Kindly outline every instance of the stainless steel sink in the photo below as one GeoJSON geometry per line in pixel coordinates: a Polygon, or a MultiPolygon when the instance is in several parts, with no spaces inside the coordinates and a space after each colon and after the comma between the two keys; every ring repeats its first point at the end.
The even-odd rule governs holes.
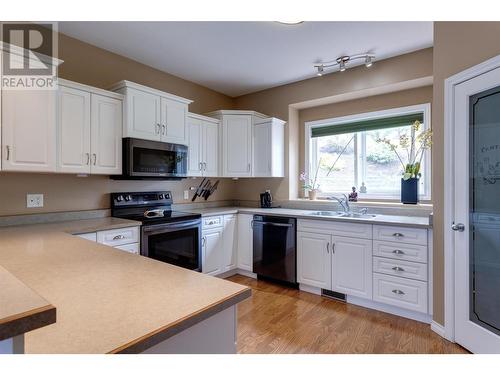
{"type": "Polygon", "coordinates": [[[343,214],[342,212],[328,211],[315,211],[310,213],[312,214],[310,215],[321,216],[335,216],[337,217],[343,214]]]}
{"type": "Polygon", "coordinates": [[[347,213],[342,213],[338,216],[340,217],[355,218],[364,218],[368,219],[376,217],[376,215],[372,214],[368,214],[349,212],[345,212],[347,213]]]}
{"type": "Polygon", "coordinates": [[[372,214],[368,214],[352,212],[346,212],[326,211],[315,211],[310,213],[312,214],[310,215],[318,216],[339,217],[349,218],[370,219],[376,217],[376,215],[372,214]]]}

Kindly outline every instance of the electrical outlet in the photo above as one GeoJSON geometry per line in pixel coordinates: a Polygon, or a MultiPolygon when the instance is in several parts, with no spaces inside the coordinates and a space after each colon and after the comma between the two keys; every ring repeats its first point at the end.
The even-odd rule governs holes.
{"type": "Polygon", "coordinates": [[[30,208],[43,207],[43,204],[44,198],[43,194],[27,194],[27,207],[30,208]]]}
{"type": "Polygon", "coordinates": [[[189,198],[189,190],[184,190],[184,200],[188,200],[189,198]]]}

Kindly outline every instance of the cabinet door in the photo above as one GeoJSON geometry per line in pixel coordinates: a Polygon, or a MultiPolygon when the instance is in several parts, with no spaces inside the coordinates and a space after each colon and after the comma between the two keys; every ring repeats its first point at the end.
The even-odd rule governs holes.
{"type": "Polygon", "coordinates": [[[237,263],[236,240],[236,215],[225,215],[224,218],[224,226],[223,241],[224,245],[223,256],[223,271],[225,272],[236,268],[237,263]]]}
{"type": "Polygon", "coordinates": [[[91,154],[92,158],[91,173],[96,174],[122,174],[122,149],[121,145],[122,139],[122,101],[117,99],[101,95],[93,94],[91,96],[91,154]]]}
{"type": "Polygon", "coordinates": [[[216,275],[222,272],[222,264],[223,242],[223,229],[221,228],[219,229],[207,231],[203,233],[202,244],[202,272],[208,274],[212,275],[216,275]]]}
{"type": "Polygon", "coordinates": [[[204,122],[203,127],[203,156],[202,160],[204,164],[203,165],[203,172],[204,176],[212,177],[216,177],[220,174],[218,172],[219,154],[219,150],[218,146],[219,140],[219,128],[218,124],[210,122],[204,122]]]}
{"type": "Polygon", "coordinates": [[[186,132],[187,110],[187,105],[176,101],[164,98],[161,98],[161,117],[162,133],[161,140],[165,142],[184,144],[186,143],[186,132]]]}
{"type": "Polygon", "coordinates": [[[2,90],[2,128],[3,170],[16,171],[55,172],[56,165],[56,90],[2,90]]]}
{"type": "Polygon", "coordinates": [[[254,126],[254,162],[253,175],[257,177],[264,177],[271,176],[272,156],[271,154],[272,144],[271,145],[272,140],[271,123],[262,123],[254,126]]]}
{"type": "Polygon", "coordinates": [[[237,221],[238,253],[238,268],[244,270],[252,272],[253,268],[253,235],[252,230],[251,223],[253,219],[253,215],[245,214],[239,214],[237,221]]]}
{"type": "Polygon", "coordinates": [[[187,126],[188,132],[188,176],[201,176],[203,167],[202,161],[203,159],[202,155],[203,149],[202,150],[203,136],[202,137],[203,129],[203,125],[201,120],[192,118],[188,118],[187,126]]]}
{"type": "Polygon", "coordinates": [[[332,274],[332,290],[349,295],[372,299],[372,240],[343,237],[334,237],[333,241],[332,274]]]}
{"type": "Polygon", "coordinates": [[[124,132],[124,137],[130,137],[149,140],[161,141],[160,108],[160,97],[156,95],[142,91],[130,88],[127,88],[125,92],[126,96],[126,126],[124,132]]]}
{"type": "Polygon", "coordinates": [[[228,177],[249,177],[252,173],[251,167],[252,153],[252,117],[248,115],[228,115],[223,117],[223,176],[228,177]]]}
{"type": "Polygon", "coordinates": [[[297,262],[298,282],[307,285],[330,290],[331,288],[331,235],[305,232],[297,232],[297,262]]]}
{"type": "Polygon", "coordinates": [[[90,112],[91,100],[90,93],[81,90],[60,86],[58,92],[58,110],[57,133],[57,171],[68,173],[90,173],[90,112]]]}

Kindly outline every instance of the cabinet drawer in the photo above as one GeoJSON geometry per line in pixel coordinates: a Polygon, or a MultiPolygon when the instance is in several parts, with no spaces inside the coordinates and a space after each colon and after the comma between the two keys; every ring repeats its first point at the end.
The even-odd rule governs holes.
{"type": "Polygon", "coordinates": [[[131,244],[122,245],[118,246],[115,246],[115,248],[131,253],[135,254],[139,254],[140,252],[140,248],[139,243],[133,243],[131,244]]]}
{"type": "Polygon", "coordinates": [[[223,225],[223,216],[211,216],[202,219],[202,229],[206,229],[222,227],[223,225]]]}
{"type": "Polygon", "coordinates": [[[370,224],[349,223],[326,220],[319,220],[299,219],[297,223],[297,230],[300,231],[328,234],[336,236],[352,237],[357,238],[372,239],[372,225],[370,224]]]}
{"type": "Polygon", "coordinates": [[[373,299],[379,302],[389,304],[403,308],[420,312],[427,313],[428,299],[427,283],[425,282],[386,275],[375,273],[373,275],[373,299]]]}
{"type": "Polygon", "coordinates": [[[418,263],[392,259],[376,257],[373,257],[373,271],[380,273],[414,279],[423,281],[427,281],[427,265],[422,263],[418,263]]]}
{"type": "Polygon", "coordinates": [[[88,233],[78,234],[77,236],[81,238],[95,242],[97,241],[97,233],[95,232],[91,232],[93,233],[88,233]]]}
{"type": "Polygon", "coordinates": [[[116,246],[134,243],[139,243],[139,227],[129,227],[127,228],[123,228],[112,230],[105,231],[101,231],[97,232],[97,242],[110,246],[116,246]]]}
{"type": "Polygon", "coordinates": [[[373,225],[373,239],[378,240],[389,241],[393,242],[414,244],[421,245],[427,245],[427,229],[405,227],[389,226],[373,225]]]}
{"type": "Polygon", "coordinates": [[[412,261],[423,263],[427,263],[428,259],[428,251],[427,246],[407,244],[373,240],[373,255],[378,256],[395,259],[398,259],[412,261]]]}

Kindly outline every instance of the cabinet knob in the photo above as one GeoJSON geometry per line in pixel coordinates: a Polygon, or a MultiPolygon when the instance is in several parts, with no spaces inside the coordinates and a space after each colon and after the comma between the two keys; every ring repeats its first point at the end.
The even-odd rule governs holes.
{"type": "Polygon", "coordinates": [[[393,293],[397,295],[404,295],[406,294],[402,291],[398,289],[394,289],[396,290],[392,290],[392,294],[393,293]]]}
{"type": "Polygon", "coordinates": [[[125,236],[120,234],[121,235],[117,235],[113,237],[113,240],[116,240],[125,239],[125,236]]]}
{"type": "Polygon", "coordinates": [[[393,233],[393,236],[397,238],[402,237],[404,237],[404,234],[397,232],[398,233],[393,233]]]}
{"type": "Polygon", "coordinates": [[[404,255],[405,253],[404,251],[397,249],[392,251],[394,254],[400,255],[404,255]]]}
{"type": "Polygon", "coordinates": [[[400,271],[401,272],[405,271],[405,269],[401,267],[397,266],[393,267],[392,266],[392,270],[396,271],[400,271]]]}

